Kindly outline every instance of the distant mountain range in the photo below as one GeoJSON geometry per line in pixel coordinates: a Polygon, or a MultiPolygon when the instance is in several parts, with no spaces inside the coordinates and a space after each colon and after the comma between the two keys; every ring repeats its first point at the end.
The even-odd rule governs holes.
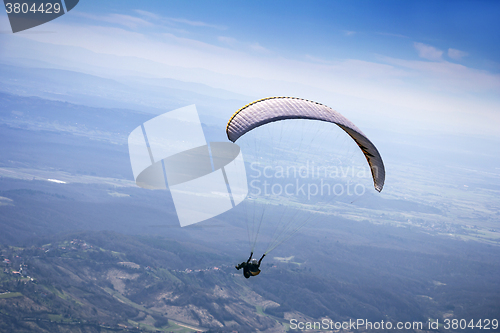
{"type": "Polygon", "coordinates": [[[337,214],[327,214],[265,258],[262,274],[247,281],[233,266],[248,257],[245,214],[241,206],[202,224],[180,229],[169,192],[144,190],[134,185],[127,148],[127,137],[130,131],[155,115],[196,101],[208,141],[226,141],[224,128],[228,117],[246,102],[239,96],[202,85],[159,79],[124,78],[120,81],[63,70],[21,68],[2,65],[0,74],[0,246],[3,268],[0,274],[0,330],[10,332],[186,331],[207,330],[220,332],[283,331],[290,319],[317,320],[328,318],[337,321],[361,318],[377,321],[423,321],[448,318],[492,318],[499,313],[500,261],[495,231],[490,231],[499,222],[495,214],[498,186],[491,168],[496,160],[488,154],[473,151],[473,144],[451,138],[440,139],[447,143],[440,146],[434,137],[421,140],[387,132],[379,137],[388,169],[388,193],[341,204],[337,214]],[[455,153],[465,160],[473,157],[481,160],[450,168],[455,153]],[[435,187],[448,191],[440,196],[427,190],[435,187]],[[467,200],[475,195],[481,198],[475,206],[467,200]],[[141,90],[134,90],[132,82],[140,82],[141,90]],[[444,149],[460,141],[454,151],[444,149]],[[481,163],[482,169],[466,168],[481,163]],[[431,167],[421,167],[439,158],[431,167]],[[489,244],[465,240],[483,240],[489,244]]]}
{"type": "Polygon", "coordinates": [[[73,103],[86,106],[102,108],[119,108],[144,112],[152,114],[161,114],[191,104],[196,104],[200,115],[207,117],[202,120],[212,124],[219,121],[226,122],[234,111],[252,101],[252,98],[220,89],[216,89],[199,83],[184,82],[172,79],[149,79],[129,76],[113,79],[67,70],[48,68],[34,68],[13,66],[0,64],[0,91],[21,96],[34,96],[46,99],[73,103]]]}

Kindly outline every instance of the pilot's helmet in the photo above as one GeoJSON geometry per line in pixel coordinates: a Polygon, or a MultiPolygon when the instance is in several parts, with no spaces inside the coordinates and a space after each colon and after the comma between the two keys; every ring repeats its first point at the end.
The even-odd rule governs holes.
{"type": "Polygon", "coordinates": [[[250,263],[254,265],[257,265],[258,263],[257,259],[252,259],[250,263]]]}

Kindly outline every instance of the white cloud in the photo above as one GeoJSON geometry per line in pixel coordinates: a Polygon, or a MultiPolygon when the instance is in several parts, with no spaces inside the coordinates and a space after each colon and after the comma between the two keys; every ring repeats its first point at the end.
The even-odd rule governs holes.
{"type": "Polygon", "coordinates": [[[303,57],[307,60],[310,61],[317,63],[326,64],[332,64],[332,61],[324,59],[319,57],[313,56],[309,54],[307,54],[303,57]]]}
{"type": "Polygon", "coordinates": [[[235,38],[224,36],[218,36],[217,38],[219,41],[228,45],[233,45],[237,44],[237,40],[235,38]]]}
{"type": "Polygon", "coordinates": [[[134,11],[143,16],[148,17],[152,19],[159,19],[162,18],[158,15],[154,13],[149,12],[149,11],[140,10],[136,10],[134,11]]]}
{"type": "MultiPolygon", "coordinates": [[[[114,27],[68,25],[61,22],[47,23],[47,28],[58,31],[58,34],[40,34],[15,36],[19,38],[34,40],[44,43],[81,47],[97,53],[118,56],[119,61],[112,62],[112,69],[118,73],[128,70],[135,70],[145,76],[167,77],[203,83],[219,88],[254,96],[283,95],[294,95],[319,101],[338,109],[376,110],[388,117],[403,116],[409,119],[423,119],[421,114],[426,113],[432,117],[449,117],[452,113],[466,125],[472,120],[479,122],[483,119],[498,119],[499,99],[500,77],[489,72],[472,69],[462,65],[442,61],[442,52],[428,45],[415,42],[415,47],[428,59],[441,60],[436,62],[422,61],[411,61],[380,56],[378,62],[355,59],[323,59],[314,55],[306,55],[302,62],[273,52],[262,58],[260,51],[268,50],[257,43],[242,42],[232,37],[222,36],[217,37],[218,42],[212,44],[192,38],[181,37],[176,33],[146,34],[114,27]],[[149,70],[142,65],[141,61],[150,62],[155,70],[149,70]],[[487,114],[484,118],[476,117],[478,113],[487,114]],[[397,110],[410,110],[402,113],[397,110]]],[[[492,127],[493,122],[481,123],[476,127],[492,127]]]]}
{"type": "Polygon", "coordinates": [[[410,70],[414,78],[422,82],[431,89],[442,91],[449,93],[465,94],[473,92],[477,92],[492,93],[500,91],[500,75],[491,73],[483,70],[479,70],[471,68],[458,64],[445,61],[438,62],[416,61],[398,59],[387,57],[381,57],[381,60],[398,67],[410,70]]]}
{"type": "Polygon", "coordinates": [[[254,42],[256,43],[251,43],[249,46],[251,49],[260,53],[267,53],[265,54],[271,53],[271,51],[264,47],[259,44],[260,43],[254,42]]]}
{"type": "Polygon", "coordinates": [[[242,42],[234,38],[225,36],[219,36],[218,35],[217,40],[226,45],[229,46],[234,49],[245,50],[253,51],[259,53],[263,54],[267,54],[271,53],[271,51],[256,42],[252,43],[242,42]]]}
{"type": "Polygon", "coordinates": [[[222,30],[228,29],[225,26],[212,24],[200,21],[194,21],[181,18],[165,18],[165,19],[170,21],[184,24],[196,27],[207,27],[222,30]]]}
{"type": "MultiPolygon", "coordinates": [[[[142,17],[120,14],[97,15],[80,12],[74,14],[76,15],[97,21],[106,22],[124,26],[134,29],[145,26],[166,27],[185,26],[196,27],[211,28],[221,30],[226,30],[225,26],[206,23],[207,22],[189,20],[181,18],[163,17],[157,14],[142,10],[133,10],[142,17]]],[[[188,32],[184,30],[181,32],[185,33],[188,32]]]]}
{"type": "Polygon", "coordinates": [[[422,43],[414,42],[414,46],[416,50],[417,50],[420,57],[423,58],[430,60],[441,60],[442,55],[443,51],[439,50],[432,46],[428,45],[422,43]]]}
{"type": "Polygon", "coordinates": [[[140,18],[128,15],[119,14],[97,15],[80,12],[76,12],[75,15],[94,20],[104,22],[116,24],[124,26],[135,29],[141,26],[152,26],[154,25],[150,22],[140,18]]]}
{"type": "Polygon", "coordinates": [[[344,34],[347,36],[351,36],[357,33],[354,31],[346,31],[348,30],[344,31],[344,34]]]}
{"type": "Polygon", "coordinates": [[[464,57],[468,55],[468,53],[466,52],[455,49],[449,48],[448,51],[448,56],[453,59],[455,60],[459,60],[464,57]]]}

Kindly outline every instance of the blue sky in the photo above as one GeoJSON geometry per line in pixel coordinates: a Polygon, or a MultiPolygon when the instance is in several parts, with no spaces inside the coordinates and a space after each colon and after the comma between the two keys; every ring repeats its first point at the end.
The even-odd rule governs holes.
{"type": "MultiPolygon", "coordinates": [[[[2,56],[13,58],[20,56],[51,62],[51,49],[58,50],[58,64],[85,71],[94,66],[100,66],[117,75],[133,72],[146,77],[166,77],[197,82],[251,96],[291,95],[316,100],[354,117],[362,118],[366,115],[373,119],[418,129],[426,128],[451,132],[497,135],[500,118],[500,22],[500,2],[462,1],[193,1],[95,1],[81,0],[77,7],[57,20],[14,36],[6,34],[1,35],[5,47],[2,56]],[[78,54],[78,49],[91,51],[98,55],[91,62],[78,54]],[[144,65],[144,61],[155,64],[152,69],[144,65]],[[110,57],[119,57],[120,61],[110,61],[110,57]],[[64,53],[53,45],[66,48],[64,53]]],[[[0,30],[8,31],[6,14],[0,18],[0,30]]]]}
{"type": "Polygon", "coordinates": [[[277,52],[285,52],[292,55],[306,48],[310,53],[331,57],[349,57],[358,56],[369,57],[371,53],[385,53],[389,51],[395,56],[412,56],[412,40],[432,44],[439,48],[466,49],[467,53],[479,58],[475,62],[477,67],[488,67],[487,61],[499,61],[500,47],[500,24],[498,18],[500,11],[500,3],[493,1],[328,1],[240,1],[236,2],[218,1],[155,1],[141,2],[139,7],[136,1],[111,1],[101,2],[81,1],[79,9],[95,13],[102,11],[110,13],[137,15],[136,10],[142,10],[160,16],[184,21],[172,21],[170,26],[185,29],[208,42],[217,42],[213,37],[219,34],[227,34],[234,38],[257,42],[268,48],[277,52]],[[408,39],[406,43],[399,38],[408,39]]]}

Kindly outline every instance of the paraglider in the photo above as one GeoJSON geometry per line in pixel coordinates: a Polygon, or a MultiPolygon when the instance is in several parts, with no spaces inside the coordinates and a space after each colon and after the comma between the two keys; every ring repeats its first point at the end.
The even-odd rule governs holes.
{"type": "Polygon", "coordinates": [[[253,253],[252,251],[250,255],[250,256],[246,262],[244,262],[234,267],[238,270],[242,269],[243,267],[243,273],[244,277],[248,279],[248,278],[252,276],[256,276],[261,273],[260,269],[260,265],[262,261],[266,254],[263,254],[261,258],[257,262],[257,259],[252,259],[253,253]]]}
{"type": "MultiPolygon", "coordinates": [[[[284,123],[295,120],[310,121],[335,124],[343,130],[358,146],[368,163],[375,190],[379,192],[383,189],[385,178],[385,168],[380,154],[375,146],[360,129],[344,116],[329,107],[319,103],[299,98],[289,97],[271,97],[255,101],[239,109],[230,119],[226,128],[227,138],[234,143],[248,133],[272,123],[284,123]]],[[[255,236],[251,236],[251,231],[249,227],[249,239],[252,253],[248,261],[236,266],[237,269],[256,269],[254,276],[260,273],[259,266],[263,257],[276,247],[288,239],[305,225],[311,218],[312,213],[317,211],[318,204],[314,205],[310,203],[299,206],[296,200],[286,201],[277,195],[272,200],[259,197],[247,197],[247,201],[252,201],[254,205],[263,206],[262,213],[253,213],[251,219],[258,225],[253,228],[255,236]],[[278,225],[271,238],[270,244],[259,262],[252,266],[251,260],[256,242],[260,232],[263,221],[267,223],[274,223],[278,225]],[[264,215],[267,206],[273,205],[275,210],[281,208],[286,209],[294,203],[294,209],[308,212],[309,216],[301,220],[296,213],[286,214],[285,212],[277,213],[268,218],[264,215]]],[[[284,147],[265,156],[273,158],[279,151],[282,162],[285,158],[285,152],[289,154],[295,153],[310,156],[312,151],[308,144],[303,144],[302,139],[298,140],[299,144],[294,139],[301,135],[302,127],[287,130],[282,128],[276,134],[271,131],[269,135],[277,134],[277,140],[266,140],[262,134],[258,138],[265,148],[273,147],[277,141],[281,142],[283,137],[291,137],[284,147]]],[[[325,131],[312,131],[312,136],[317,138],[325,148],[325,143],[332,129],[330,125],[324,125],[329,128],[325,131]]],[[[256,151],[260,163],[268,163],[265,159],[263,153],[256,151]]],[[[266,165],[263,170],[265,171],[270,165],[266,165]]],[[[258,146],[254,143],[250,147],[258,146]]]]}

